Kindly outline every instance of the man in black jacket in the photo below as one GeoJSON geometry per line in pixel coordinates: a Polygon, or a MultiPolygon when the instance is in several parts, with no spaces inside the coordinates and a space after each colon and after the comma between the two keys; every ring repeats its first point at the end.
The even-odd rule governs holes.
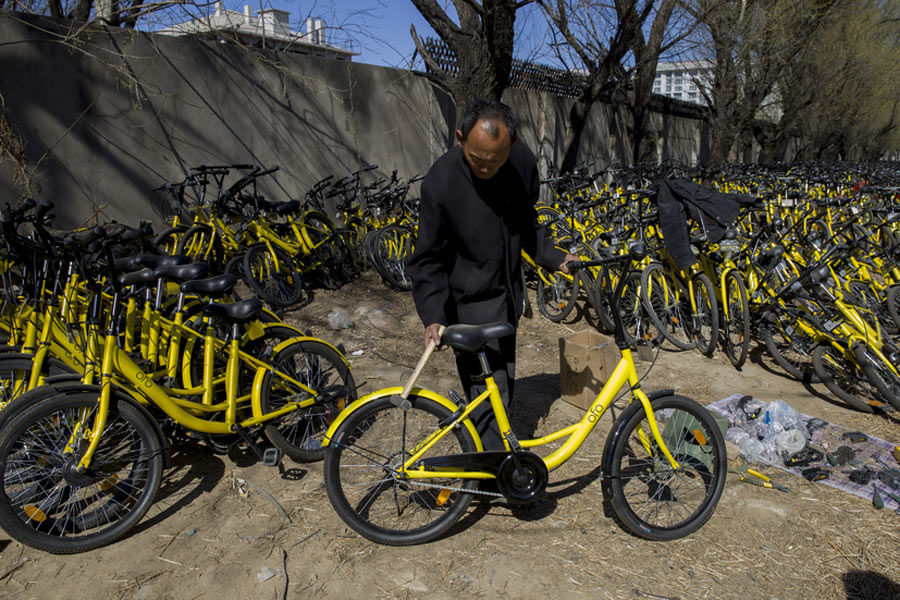
{"type": "MultiPolygon", "coordinates": [[[[540,190],[535,156],[523,143],[517,141],[515,117],[509,107],[497,101],[476,100],[467,108],[456,134],[458,144],[435,162],[423,181],[416,247],[407,267],[413,281],[413,295],[418,313],[425,327],[425,344],[433,340],[440,346],[439,330],[441,326],[459,323],[480,324],[503,321],[516,325],[524,307],[525,292],[521,272],[521,250],[526,250],[542,267],[567,272],[566,263],[577,258],[558,249],[537,224],[535,206],[540,190]]],[[[515,372],[515,339],[514,335],[489,343],[487,353],[494,377],[507,405],[512,396],[515,372]]],[[[482,372],[476,356],[460,353],[456,357],[459,374],[469,401],[485,389],[475,378],[482,372]]],[[[501,450],[502,442],[486,402],[472,417],[486,445],[501,450]]]]}

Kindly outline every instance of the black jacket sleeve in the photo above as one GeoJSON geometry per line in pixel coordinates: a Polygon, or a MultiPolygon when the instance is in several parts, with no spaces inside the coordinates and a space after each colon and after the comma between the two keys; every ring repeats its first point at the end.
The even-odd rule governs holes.
{"type": "Polygon", "coordinates": [[[451,236],[445,231],[447,221],[442,213],[442,208],[433,191],[434,182],[427,179],[422,183],[418,230],[415,250],[406,267],[413,281],[413,296],[417,311],[425,327],[433,323],[450,324],[448,309],[451,299],[451,290],[449,282],[449,274],[452,267],[452,255],[449,242],[451,236]]]}

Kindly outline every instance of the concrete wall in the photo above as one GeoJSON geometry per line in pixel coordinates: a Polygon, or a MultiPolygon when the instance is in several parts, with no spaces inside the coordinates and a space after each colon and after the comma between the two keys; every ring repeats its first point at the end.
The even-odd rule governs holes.
{"type": "MultiPolygon", "coordinates": [[[[282,168],[260,188],[270,200],[301,197],[311,184],[330,173],[339,177],[366,164],[379,164],[382,176],[395,169],[404,177],[425,172],[452,140],[451,100],[421,77],[407,71],[301,56],[118,30],[94,29],[83,41],[71,42],[43,21],[0,10],[0,91],[3,113],[23,146],[29,166],[35,170],[33,196],[50,198],[57,204],[58,226],[69,227],[93,218],[133,223],[151,217],[150,190],[164,182],[180,180],[191,166],[243,162],[282,168]]],[[[560,162],[567,114],[573,100],[510,89],[504,98],[518,113],[522,137],[541,157],[542,165],[560,162]]],[[[660,114],[658,121],[663,155],[694,163],[700,152],[700,121],[660,114]]],[[[609,105],[596,110],[585,139],[584,155],[603,165],[623,155],[624,137],[615,128],[609,105]]],[[[19,201],[24,191],[13,184],[15,162],[0,154],[0,204],[19,201]]]]}

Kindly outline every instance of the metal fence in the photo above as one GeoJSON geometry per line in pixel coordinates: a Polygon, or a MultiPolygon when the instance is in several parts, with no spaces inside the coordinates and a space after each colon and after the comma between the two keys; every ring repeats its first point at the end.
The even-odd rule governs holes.
{"type": "MultiPolygon", "coordinates": [[[[520,89],[551,93],[558,96],[574,98],[578,96],[586,79],[584,75],[565,70],[518,59],[513,59],[510,75],[509,87],[520,89]]],[[[447,75],[454,76],[458,74],[459,69],[456,54],[443,41],[436,38],[426,38],[423,43],[425,49],[437,65],[440,71],[447,75]]]]}

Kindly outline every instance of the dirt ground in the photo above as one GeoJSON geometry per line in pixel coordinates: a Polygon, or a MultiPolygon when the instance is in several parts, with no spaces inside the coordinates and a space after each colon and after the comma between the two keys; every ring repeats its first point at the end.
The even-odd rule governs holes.
{"type": "MultiPolygon", "coordinates": [[[[148,515],[130,536],[108,548],[73,556],[48,555],[23,546],[0,533],[0,598],[78,599],[133,598],[209,599],[280,598],[530,598],[534,597],[696,599],[900,599],[900,515],[888,509],[878,511],[864,499],[772,469],[761,469],[790,488],[789,494],[742,484],[731,474],[715,514],[703,528],[686,539],[665,543],[646,542],[629,535],[603,514],[599,464],[610,415],[569,463],[551,474],[550,495],[531,509],[513,511],[504,504],[475,503],[453,535],[428,545],[409,548],[382,547],[366,541],[347,528],[332,510],[322,485],[321,464],[286,463],[286,476],[244,454],[214,455],[201,445],[183,441],[173,446],[173,465],[148,515]]],[[[346,349],[362,393],[405,381],[421,353],[421,329],[409,294],[389,290],[371,273],[337,291],[317,291],[311,303],[288,313],[287,319],[346,349]],[[326,315],[336,307],[349,311],[357,327],[339,332],[330,329],[326,315]]],[[[809,387],[787,377],[757,348],[741,372],[734,370],[722,354],[707,359],[695,352],[662,351],[643,385],[646,390],[669,387],[707,404],[736,393],[751,394],[767,402],[781,398],[802,412],[900,444],[900,417],[858,414],[829,398],[823,386],[809,387]]],[[[522,430],[551,431],[580,417],[578,409],[560,400],[558,338],[590,327],[586,316],[579,311],[559,325],[539,317],[523,320],[520,329],[515,427],[522,430]]],[[[458,385],[450,352],[437,353],[420,382],[444,393],[458,385]]],[[[651,362],[637,364],[642,374],[651,362]]]]}

